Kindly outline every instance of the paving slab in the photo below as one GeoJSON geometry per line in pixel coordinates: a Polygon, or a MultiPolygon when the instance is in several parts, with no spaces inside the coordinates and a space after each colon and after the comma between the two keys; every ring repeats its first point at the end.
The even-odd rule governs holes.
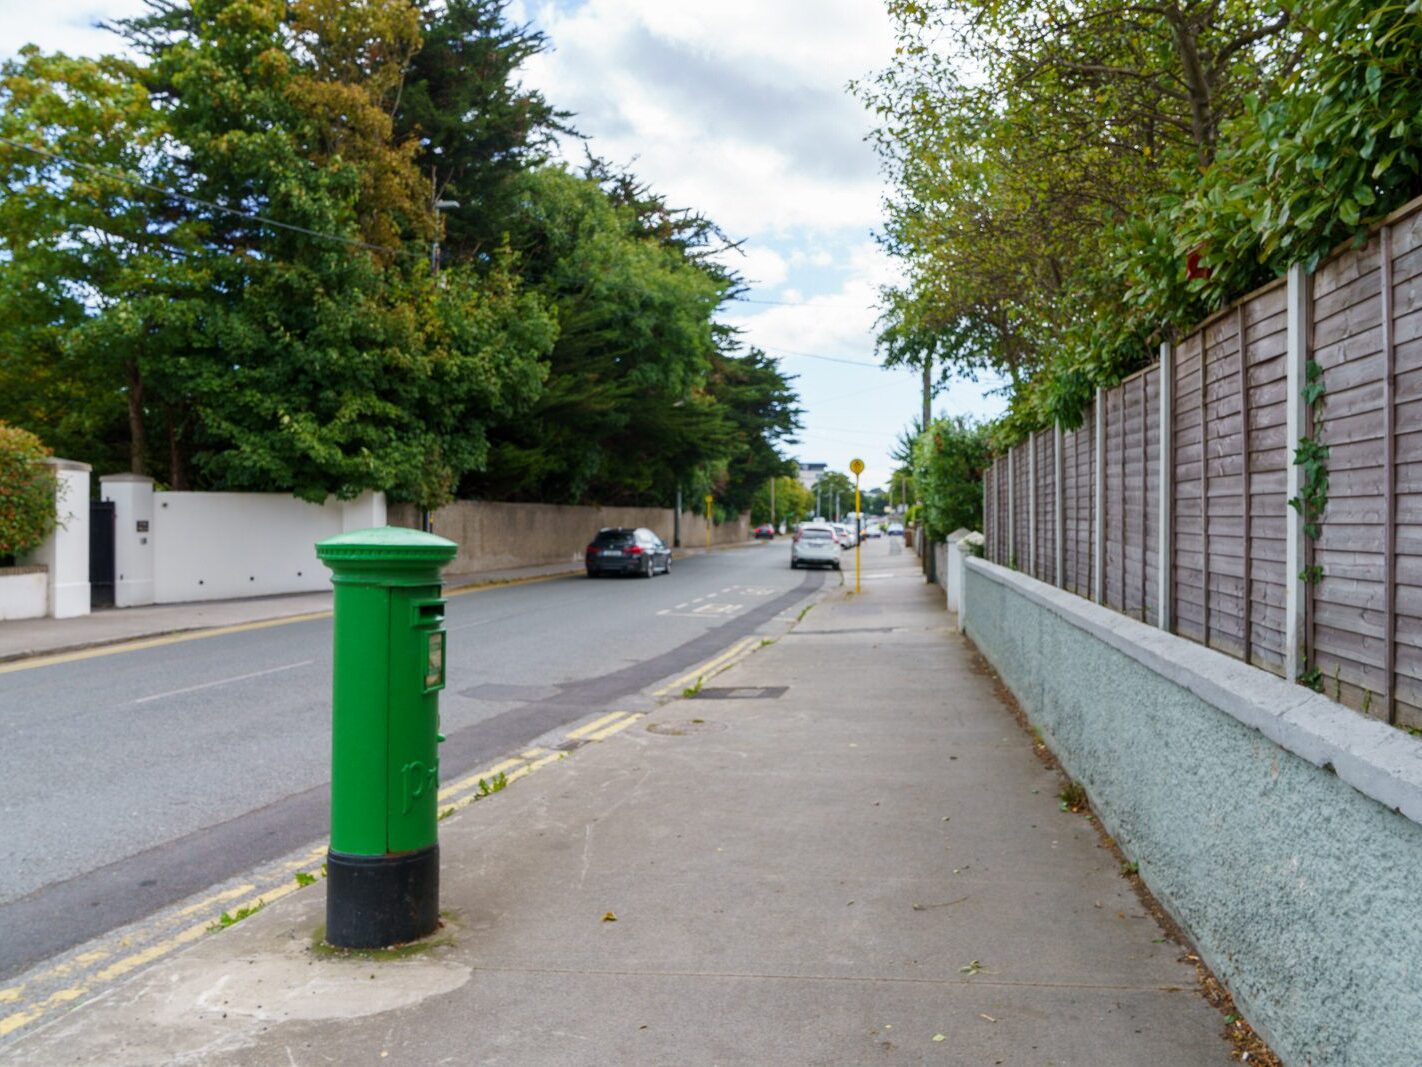
{"type": "Polygon", "coordinates": [[[720,687],[787,687],[779,697],[674,700],[610,740],[582,748],[441,824],[444,929],[422,953],[397,960],[329,956],[312,948],[325,911],[322,884],[298,892],[40,1029],[8,1050],[13,1064],[608,1064],[855,1064],[868,1062],[1061,1065],[1230,1064],[1221,1017],[1196,994],[1194,971],[1145,912],[1087,818],[1057,810],[1058,778],[1045,768],[944,614],[940,589],[912,580],[917,560],[901,556],[892,575],[855,597],[836,587],[789,634],[706,683],[720,687]],[[847,633],[873,617],[883,633],[847,633]]]}

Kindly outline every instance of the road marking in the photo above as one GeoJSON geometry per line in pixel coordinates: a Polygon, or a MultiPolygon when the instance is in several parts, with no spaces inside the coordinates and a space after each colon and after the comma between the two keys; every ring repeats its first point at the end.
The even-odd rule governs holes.
{"type": "Polygon", "coordinates": [[[717,656],[658,690],[654,691],[654,696],[664,696],[692,684],[698,679],[714,672],[735,656],[758,640],[755,636],[741,640],[717,656]]]}
{"type": "Polygon", "coordinates": [[[448,797],[456,794],[468,788],[476,786],[481,779],[487,780],[520,765],[525,761],[515,758],[502,761],[485,770],[467,776],[443,787],[437,794],[437,799],[442,802],[448,797]]]}
{"type": "Polygon", "coordinates": [[[644,716],[640,714],[633,714],[621,721],[613,724],[591,735],[588,739],[592,741],[601,741],[630,726],[644,716]]]}
{"type": "Polygon", "coordinates": [[[574,730],[569,731],[565,736],[569,739],[579,739],[611,722],[627,713],[622,711],[615,711],[604,715],[574,730]]]}
{"type": "MultiPolygon", "coordinates": [[[[0,674],[22,671],[169,645],[184,642],[328,618],[333,616],[332,610],[314,612],[237,624],[189,630],[161,636],[127,640],[62,653],[44,654],[0,663],[0,674]]],[[[443,595],[446,599],[514,585],[529,584],[570,577],[577,572],[568,571],[552,574],[493,581],[446,591],[443,595]]]]}
{"type": "Polygon", "coordinates": [[[333,612],[319,612],[221,627],[189,631],[158,637],[123,642],[65,653],[46,655],[0,664],[0,674],[8,673],[175,644],[200,639],[252,631],[300,622],[329,618],[333,612]]]}
{"type": "Polygon", "coordinates": [[[161,699],[172,696],[180,695],[236,682],[264,676],[313,664],[314,660],[307,660],[291,664],[224,679],[165,692],[133,700],[132,703],[139,704],[161,699]]]}
{"type": "MultiPolygon", "coordinates": [[[[0,990],[0,1004],[23,1003],[25,991],[34,990],[35,1001],[0,1018],[0,1038],[4,1038],[40,1020],[55,1009],[102,991],[102,987],[166,956],[213,930],[225,909],[234,914],[267,906],[303,888],[291,873],[304,869],[313,881],[324,874],[318,864],[328,850],[325,842],[304,853],[266,865],[251,876],[253,881],[217,892],[195,903],[159,916],[156,922],[112,932],[99,941],[104,947],[87,949],[63,963],[32,974],[21,983],[0,990]],[[53,989],[56,980],[114,957],[119,949],[129,949],[140,946],[102,969],[53,989]],[[205,910],[209,916],[198,923],[178,924],[205,910]],[[180,924],[178,931],[164,937],[162,932],[180,924]],[[157,934],[159,939],[144,943],[157,934]]],[[[472,786],[469,793],[442,810],[466,808],[484,795],[476,789],[480,778],[487,779],[507,770],[506,785],[568,756],[566,751],[553,751],[534,760],[511,758],[448,785],[437,794],[442,803],[451,794],[472,786]]],[[[619,711],[600,716],[583,729],[597,729],[597,741],[629,726],[642,716],[619,711]]],[[[536,747],[524,755],[548,752],[536,747]]]]}

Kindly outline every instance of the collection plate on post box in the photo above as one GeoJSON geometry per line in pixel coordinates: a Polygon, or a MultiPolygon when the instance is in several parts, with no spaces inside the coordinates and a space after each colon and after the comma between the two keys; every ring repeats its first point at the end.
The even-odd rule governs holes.
{"type": "Polygon", "coordinates": [[[424,679],[424,688],[426,692],[443,688],[445,683],[445,630],[431,632],[428,636],[428,651],[426,671],[424,679]]]}

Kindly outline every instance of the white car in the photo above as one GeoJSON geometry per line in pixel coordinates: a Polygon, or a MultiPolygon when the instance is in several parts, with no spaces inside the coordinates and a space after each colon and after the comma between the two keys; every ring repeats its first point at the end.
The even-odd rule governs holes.
{"type": "Polygon", "coordinates": [[[886,531],[889,536],[902,536],[904,533],[904,527],[901,523],[895,522],[889,524],[886,531]]]}
{"type": "Polygon", "coordinates": [[[791,543],[791,569],[809,565],[828,566],[838,570],[841,566],[841,549],[833,526],[828,523],[805,522],[798,526],[791,543]]]}
{"type": "Polygon", "coordinates": [[[854,547],[855,543],[854,533],[852,527],[844,524],[835,523],[831,524],[837,536],[837,540],[842,548],[846,549],[854,547]]]}

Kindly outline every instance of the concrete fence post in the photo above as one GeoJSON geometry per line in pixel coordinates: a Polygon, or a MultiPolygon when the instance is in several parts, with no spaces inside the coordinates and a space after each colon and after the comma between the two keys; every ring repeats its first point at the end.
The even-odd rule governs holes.
{"type": "Polygon", "coordinates": [[[1007,483],[1007,552],[1004,564],[1010,567],[1015,567],[1017,563],[1016,552],[1015,502],[1015,487],[1016,447],[1008,449],[1007,483]]]}
{"type": "MultiPolygon", "coordinates": [[[[1292,461],[1299,442],[1309,433],[1308,413],[1302,392],[1306,383],[1309,341],[1309,306],[1311,298],[1311,279],[1302,264],[1293,264],[1287,275],[1286,420],[1287,463],[1285,500],[1298,499],[1300,491],[1300,469],[1292,461]]],[[[1286,506],[1285,568],[1284,673],[1286,680],[1296,681],[1305,664],[1307,633],[1307,587],[1301,577],[1306,559],[1303,516],[1300,510],[1286,506]]]]}
{"type": "Polygon", "coordinates": [[[1065,588],[1064,565],[1064,529],[1065,525],[1063,435],[1060,419],[1054,423],[1053,437],[1054,535],[1054,552],[1053,573],[1056,587],[1065,588]]]}
{"type": "Polygon", "coordinates": [[[1159,423],[1158,486],[1157,517],[1158,529],[1157,603],[1157,626],[1168,632],[1172,627],[1173,561],[1173,534],[1174,456],[1173,433],[1174,377],[1174,344],[1166,340],[1160,346],[1159,423]]]}
{"type": "Polygon", "coordinates": [[[1028,540],[1026,573],[1034,577],[1038,577],[1037,558],[1037,531],[1038,487],[1036,465],[1037,442],[1035,432],[1027,438],[1028,464],[1028,540]]]}
{"type": "Polygon", "coordinates": [[[1092,586],[1093,598],[1097,603],[1104,603],[1105,584],[1104,579],[1105,541],[1104,521],[1105,501],[1105,389],[1097,388],[1095,400],[1094,435],[1094,498],[1092,532],[1093,560],[1092,586]]]}

